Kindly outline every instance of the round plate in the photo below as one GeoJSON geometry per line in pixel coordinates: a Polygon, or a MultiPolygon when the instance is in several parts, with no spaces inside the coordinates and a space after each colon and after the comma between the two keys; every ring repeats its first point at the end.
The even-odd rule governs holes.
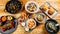
{"type": "Polygon", "coordinates": [[[11,29],[1,33],[5,34],[10,33],[11,33],[15,31],[17,27],[17,20],[12,20],[14,21],[14,25],[15,27],[11,29]]]}
{"type": "Polygon", "coordinates": [[[45,24],[45,27],[48,33],[49,32],[49,33],[57,33],[59,31],[59,24],[57,24],[57,21],[54,20],[52,19],[47,20],[45,24]],[[53,24],[53,26],[51,24],[53,24]],[[53,29],[51,27],[53,27],[53,29]],[[50,24],[50,26],[49,25],[50,24]],[[53,27],[54,26],[54,27],[53,27]]]}
{"type": "Polygon", "coordinates": [[[28,19],[26,22],[26,26],[29,28],[28,25],[29,20],[30,21],[34,21],[34,23],[35,25],[31,28],[30,29],[34,29],[36,26],[36,21],[33,19],[28,19]]]}
{"type": "Polygon", "coordinates": [[[35,17],[35,19],[38,23],[42,23],[43,21],[46,22],[46,18],[47,18],[45,14],[43,13],[37,13],[35,17]],[[39,16],[40,14],[44,16],[44,19],[42,21],[38,21],[37,18],[38,14],[39,16]]]}
{"type": "Polygon", "coordinates": [[[25,5],[25,10],[29,13],[37,13],[39,9],[39,6],[37,2],[33,1],[28,1],[25,5]],[[34,3],[35,4],[37,8],[35,12],[29,12],[31,11],[27,10],[27,7],[30,3],[34,3]]]}
{"type": "Polygon", "coordinates": [[[8,1],[5,7],[5,8],[7,11],[8,12],[12,14],[18,13],[20,9],[21,11],[22,7],[22,2],[16,1],[9,1],[9,3],[8,1]],[[11,7],[11,5],[12,5],[12,6],[11,7]],[[13,5],[14,5],[14,6],[13,7],[13,5]],[[15,5],[16,5],[16,6],[15,7],[15,5]]]}
{"type": "MultiPolygon", "coordinates": [[[[14,20],[10,20],[14,22],[14,28],[12,28],[3,32],[1,30],[0,33],[5,34],[10,34],[16,30],[18,24],[16,19],[12,19],[14,20]]],[[[10,21],[8,20],[6,21],[4,22],[6,23],[10,21]]],[[[13,17],[13,16],[12,15],[12,17],[13,17]]]]}

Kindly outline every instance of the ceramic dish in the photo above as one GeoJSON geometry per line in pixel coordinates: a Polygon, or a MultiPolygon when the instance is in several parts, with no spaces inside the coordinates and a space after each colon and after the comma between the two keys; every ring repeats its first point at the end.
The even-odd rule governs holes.
{"type": "Polygon", "coordinates": [[[19,17],[18,22],[21,26],[25,27],[26,23],[25,24],[24,19],[20,18],[19,17]]]}
{"type": "Polygon", "coordinates": [[[41,12],[42,11],[51,18],[55,17],[56,16],[58,12],[55,8],[50,5],[51,4],[47,2],[45,3],[41,6],[40,7],[41,12]]]}
{"type": "Polygon", "coordinates": [[[36,21],[33,19],[28,19],[26,22],[26,26],[30,29],[32,29],[36,27],[36,21]]]}
{"type": "Polygon", "coordinates": [[[50,19],[46,21],[45,26],[45,27],[48,33],[49,32],[50,34],[57,33],[59,30],[59,25],[56,20],[50,19]]]}
{"type": "Polygon", "coordinates": [[[46,18],[47,18],[45,14],[43,13],[37,13],[35,17],[35,19],[38,23],[42,23],[43,21],[46,22],[46,18]]]}
{"type": "Polygon", "coordinates": [[[6,11],[12,14],[15,14],[19,12],[19,10],[21,10],[23,6],[21,1],[15,0],[12,0],[8,1],[5,7],[6,11]]]}
{"type": "MultiPolygon", "coordinates": [[[[0,21],[0,33],[5,34],[10,34],[15,31],[15,30],[17,27],[17,20],[15,18],[11,18],[14,20],[8,20],[8,17],[7,19],[8,16],[2,16],[1,19],[3,21],[0,21]],[[4,18],[4,19],[3,20],[3,18],[4,18]]],[[[8,15],[12,17],[14,16],[8,15]]],[[[9,19],[10,19],[10,18],[9,17],[9,19]]]]}
{"type": "Polygon", "coordinates": [[[39,9],[39,6],[37,2],[33,1],[28,1],[25,5],[25,10],[29,13],[37,13],[39,9]]]}

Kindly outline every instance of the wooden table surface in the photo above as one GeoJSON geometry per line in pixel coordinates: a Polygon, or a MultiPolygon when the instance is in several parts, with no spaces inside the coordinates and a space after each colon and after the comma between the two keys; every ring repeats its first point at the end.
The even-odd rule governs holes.
{"type": "MultiPolygon", "coordinates": [[[[48,34],[44,27],[44,23],[43,23],[39,25],[34,29],[30,32],[29,33],[25,31],[23,27],[20,26],[22,25],[18,25],[17,29],[11,34],[48,34]]],[[[37,2],[38,2],[40,6],[45,2],[47,1],[48,2],[55,8],[58,10],[58,14],[52,19],[58,20],[57,21],[60,25],[60,0],[33,0],[37,2]]],[[[4,12],[5,7],[6,3],[10,0],[0,0],[0,17],[4,15],[11,15],[17,18],[20,16],[20,13],[16,14],[10,14],[6,12],[4,12]],[[19,15],[19,16],[18,17],[18,15],[19,15]]],[[[21,0],[23,3],[24,6],[26,2],[30,0],[21,0]]],[[[56,34],[60,34],[60,29],[59,32],[56,34]]],[[[23,11],[25,11],[24,9],[23,11]]],[[[20,0],[19,0],[19,1],[20,1],[20,0]]]]}

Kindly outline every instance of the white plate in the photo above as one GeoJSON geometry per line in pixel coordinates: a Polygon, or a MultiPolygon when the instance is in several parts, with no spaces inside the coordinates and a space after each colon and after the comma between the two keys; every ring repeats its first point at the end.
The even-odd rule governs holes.
{"type": "Polygon", "coordinates": [[[53,8],[51,9],[54,9],[55,12],[51,15],[48,14],[48,10],[50,9],[48,9],[45,11],[44,12],[51,18],[55,17],[57,15],[58,11],[53,7],[52,7],[52,4],[51,6],[49,2],[46,2],[40,6],[40,8],[44,8],[42,7],[44,4],[48,4],[46,5],[51,7],[53,8]]]}
{"type": "Polygon", "coordinates": [[[26,25],[29,29],[28,25],[29,20],[30,21],[34,21],[34,25],[35,24],[32,28],[29,28],[32,29],[36,27],[36,21],[33,19],[29,19],[26,21],[26,25]]]}
{"type": "Polygon", "coordinates": [[[39,6],[37,2],[33,1],[28,1],[25,5],[25,10],[29,13],[37,13],[39,9],[39,6]],[[32,3],[36,4],[37,9],[36,10],[35,12],[31,12],[28,10],[27,9],[28,4],[29,4],[32,3]]]}
{"type": "Polygon", "coordinates": [[[39,23],[45,22],[47,18],[45,14],[43,13],[37,13],[35,17],[35,20],[39,23]],[[44,19],[42,21],[38,21],[37,18],[38,14],[39,16],[40,14],[44,15],[44,19]]]}

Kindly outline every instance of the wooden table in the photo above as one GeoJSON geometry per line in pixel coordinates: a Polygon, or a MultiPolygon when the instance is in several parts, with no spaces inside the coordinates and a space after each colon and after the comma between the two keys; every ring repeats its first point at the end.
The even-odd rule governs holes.
{"type": "MultiPolygon", "coordinates": [[[[11,34],[47,34],[49,33],[45,30],[44,25],[44,23],[43,23],[39,25],[34,29],[30,32],[29,33],[25,31],[23,27],[20,26],[22,25],[18,25],[17,29],[11,34]]],[[[58,10],[58,14],[52,19],[58,20],[57,21],[60,25],[60,1],[58,0],[33,0],[37,2],[38,2],[40,6],[45,2],[47,1],[48,2],[55,8],[58,10]]],[[[4,15],[11,15],[17,18],[20,16],[20,12],[17,14],[9,14],[8,12],[4,12],[4,10],[6,3],[10,0],[0,0],[0,17],[4,15]],[[18,17],[18,15],[19,15],[19,16],[18,17]]],[[[28,0],[21,0],[23,3],[24,6],[25,4],[28,0]]],[[[60,34],[60,29],[59,32],[56,34],[60,34]]],[[[25,11],[24,9],[23,11],[25,11]]],[[[20,0],[19,0],[19,1],[20,1],[20,0]]]]}

